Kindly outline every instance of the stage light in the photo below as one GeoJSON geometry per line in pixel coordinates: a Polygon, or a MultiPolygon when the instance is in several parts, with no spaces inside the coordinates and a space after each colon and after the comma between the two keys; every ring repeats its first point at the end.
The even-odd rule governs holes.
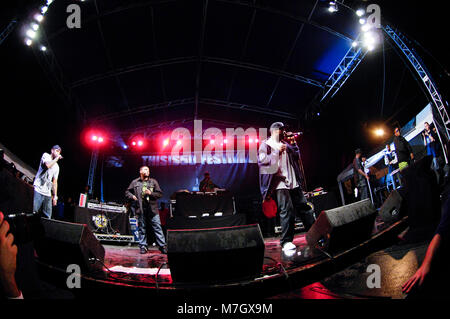
{"type": "Polygon", "coordinates": [[[253,139],[251,137],[249,140],[249,143],[253,143],[253,139]]]}
{"type": "Polygon", "coordinates": [[[123,144],[122,147],[124,150],[128,149],[128,146],[125,144],[123,144]]]}
{"type": "Polygon", "coordinates": [[[131,145],[132,143],[132,146],[136,146],[137,145],[136,141],[132,141],[131,145]]]}
{"type": "Polygon", "coordinates": [[[42,45],[40,48],[41,51],[45,52],[47,49],[46,47],[42,45]]]}
{"type": "Polygon", "coordinates": [[[365,10],[363,9],[359,9],[356,11],[356,15],[359,17],[363,16],[365,14],[365,10]]]}
{"type": "Polygon", "coordinates": [[[48,6],[42,6],[41,9],[41,13],[44,14],[47,12],[48,8],[48,6]]]}
{"type": "Polygon", "coordinates": [[[179,145],[183,144],[182,143],[181,139],[180,141],[179,139],[176,144],[179,145]]]}
{"type": "Polygon", "coordinates": [[[31,39],[27,38],[25,41],[25,43],[27,46],[31,46],[33,42],[31,39]]]}
{"type": "Polygon", "coordinates": [[[256,143],[260,142],[259,141],[256,137],[255,142],[256,143]]]}
{"type": "Polygon", "coordinates": [[[365,32],[369,31],[371,27],[369,26],[371,25],[365,24],[361,27],[361,29],[364,33],[365,32]]]}
{"type": "Polygon", "coordinates": [[[335,1],[331,1],[330,0],[329,5],[328,11],[334,13],[332,12],[337,12],[338,10],[338,9],[337,5],[335,1]]]}
{"type": "Polygon", "coordinates": [[[223,143],[227,144],[227,139],[225,139],[224,138],[223,143]]]}
{"type": "Polygon", "coordinates": [[[46,4],[47,4],[48,7],[54,0],[47,0],[46,4]]]}
{"type": "Polygon", "coordinates": [[[97,141],[98,139],[99,138],[95,135],[93,135],[92,138],[93,141],[97,141]]]}
{"type": "Polygon", "coordinates": [[[363,25],[366,23],[366,19],[362,18],[360,18],[359,21],[360,24],[363,25]]]}
{"type": "Polygon", "coordinates": [[[39,24],[35,23],[33,23],[32,22],[31,27],[34,31],[37,31],[39,28],[39,24]]]}
{"type": "Polygon", "coordinates": [[[43,18],[44,18],[42,14],[35,14],[34,17],[35,20],[39,22],[42,22],[43,18]]]}
{"type": "Polygon", "coordinates": [[[210,144],[214,144],[215,142],[212,138],[210,141],[210,144]]]}
{"type": "Polygon", "coordinates": [[[165,146],[169,145],[169,139],[165,139],[163,142],[163,147],[167,147],[165,146]]]}
{"type": "Polygon", "coordinates": [[[370,51],[374,50],[377,43],[377,34],[376,34],[373,32],[368,32],[364,34],[363,39],[363,43],[366,48],[370,51]]]}
{"type": "Polygon", "coordinates": [[[139,140],[137,143],[138,146],[141,147],[142,147],[144,143],[143,142],[142,140],[139,140]]]}
{"type": "Polygon", "coordinates": [[[375,130],[375,135],[379,137],[383,136],[385,133],[383,129],[380,128],[375,130]]]}
{"type": "Polygon", "coordinates": [[[27,37],[28,37],[32,39],[34,39],[34,38],[36,35],[36,31],[35,31],[32,29],[28,29],[26,32],[27,37]]]}
{"type": "Polygon", "coordinates": [[[99,137],[98,139],[98,143],[103,143],[104,142],[104,138],[103,137],[99,137]]]}
{"type": "Polygon", "coordinates": [[[357,47],[358,46],[358,42],[357,41],[353,41],[352,43],[352,47],[357,47]]]}

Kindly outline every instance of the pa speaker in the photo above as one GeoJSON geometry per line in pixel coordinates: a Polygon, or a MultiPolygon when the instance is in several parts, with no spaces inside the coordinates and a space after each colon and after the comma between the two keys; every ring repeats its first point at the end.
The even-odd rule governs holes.
{"type": "Polygon", "coordinates": [[[85,224],[79,224],[59,221],[50,219],[41,218],[42,232],[39,239],[35,243],[36,251],[40,261],[53,265],[66,268],[68,264],[78,264],[82,270],[88,271],[101,270],[103,264],[105,252],[103,247],[85,224]]]}
{"type": "Polygon", "coordinates": [[[333,253],[346,248],[351,247],[367,239],[371,236],[376,216],[376,210],[369,199],[365,200],[322,212],[321,213],[306,235],[307,243],[311,246],[319,246],[326,251],[333,253]]]}
{"type": "Polygon", "coordinates": [[[173,282],[207,283],[224,282],[245,279],[252,279],[261,274],[264,257],[265,246],[259,225],[247,225],[243,226],[190,230],[168,230],[168,261],[173,282]]]}
{"type": "Polygon", "coordinates": [[[390,224],[398,220],[402,217],[404,209],[404,205],[402,209],[403,198],[401,193],[397,190],[393,190],[385,201],[380,208],[379,215],[384,222],[390,224]]]}

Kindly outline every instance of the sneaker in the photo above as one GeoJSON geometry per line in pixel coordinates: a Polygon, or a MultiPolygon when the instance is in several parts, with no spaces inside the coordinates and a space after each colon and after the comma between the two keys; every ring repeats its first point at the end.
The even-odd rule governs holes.
{"type": "Polygon", "coordinates": [[[146,254],[148,251],[147,247],[143,246],[141,246],[140,249],[140,254],[146,254]]]}
{"type": "Polygon", "coordinates": [[[286,242],[283,246],[282,250],[292,250],[296,249],[296,246],[291,242],[286,242]]]}

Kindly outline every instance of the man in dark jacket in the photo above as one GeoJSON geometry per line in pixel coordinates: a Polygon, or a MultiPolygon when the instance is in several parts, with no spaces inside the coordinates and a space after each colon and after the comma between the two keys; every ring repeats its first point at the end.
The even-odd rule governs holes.
{"type": "Polygon", "coordinates": [[[414,155],[412,149],[410,145],[402,135],[401,137],[400,128],[395,126],[394,131],[394,141],[395,151],[397,155],[399,169],[400,171],[408,167],[410,160],[414,160],[414,155]]]}
{"type": "Polygon", "coordinates": [[[285,125],[279,121],[271,125],[270,130],[271,137],[261,142],[259,149],[258,159],[260,180],[260,189],[264,202],[269,195],[276,200],[281,223],[282,233],[280,243],[284,250],[292,250],[296,248],[292,242],[294,237],[296,208],[298,209],[304,226],[307,232],[315,221],[312,208],[308,206],[301,187],[301,178],[299,162],[299,150],[297,145],[292,145],[280,140],[285,125]]]}
{"type": "Polygon", "coordinates": [[[162,191],[158,183],[155,179],[149,177],[150,171],[147,166],[142,166],[140,169],[140,177],[132,181],[125,192],[125,197],[138,203],[136,213],[138,225],[140,254],[146,254],[148,250],[147,235],[147,227],[150,222],[156,238],[156,242],[161,252],[165,254],[167,253],[166,243],[164,235],[162,230],[157,202],[157,199],[162,197],[162,191]]]}

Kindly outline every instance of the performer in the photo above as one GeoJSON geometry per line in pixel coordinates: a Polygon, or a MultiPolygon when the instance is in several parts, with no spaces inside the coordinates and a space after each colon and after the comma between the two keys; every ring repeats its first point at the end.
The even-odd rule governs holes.
{"type": "Polygon", "coordinates": [[[209,172],[205,172],[204,174],[204,178],[200,183],[199,187],[199,191],[204,192],[214,192],[215,188],[220,188],[212,182],[209,172]]]}
{"type": "Polygon", "coordinates": [[[358,192],[360,195],[360,200],[365,200],[363,199],[369,198],[368,188],[368,184],[367,182],[369,178],[368,174],[365,172],[361,162],[361,149],[357,149],[356,151],[355,149],[355,157],[353,163],[353,170],[355,185],[357,186],[358,192]]]}
{"type": "Polygon", "coordinates": [[[431,128],[428,122],[424,122],[424,130],[422,131],[423,141],[424,139],[424,144],[426,148],[427,155],[431,155],[433,158],[432,164],[432,168],[437,174],[439,178],[440,172],[440,168],[439,163],[437,159],[438,155],[437,154],[437,143],[438,138],[437,134],[435,130],[436,128],[431,129],[431,128]]]}
{"type": "Polygon", "coordinates": [[[401,136],[399,127],[395,127],[394,130],[394,143],[395,149],[398,159],[398,163],[399,169],[400,171],[404,169],[409,165],[410,161],[414,160],[414,155],[412,149],[410,145],[403,136],[401,136]]]}
{"type": "Polygon", "coordinates": [[[150,173],[149,167],[143,165],[140,169],[140,177],[132,181],[125,192],[125,196],[138,204],[137,207],[136,214],[138,225],[139,241],[140,253],[144,254],[148,252],[147,234],[147,229],[150,223],[156,238],[156,242],[159,247],[159,249],[163,254],[167,254],[166,241],[162,230],[158,208],[157,199],[162,197],[162,191],[158,183],[155,179],[149,177],[150,173]]]}
{"type": "Polygon", "coordinates": [[[38,171],[33,184],[34,185],[33,212],[39,212],[41,208],[47,218],[51,218],[52,212],[52,205],[56,206],[58,197],[57,196],[59,169],[58,161],[62,159],[61,152],[61,148],[58,144],[51,148],[51,153],[44,153],[41,158],[38,171]]]}
{"type": "Polygon", "coordinates": [[[395,185],[394,178],[391,174],[396,168],[395,166],[398,162],[397,156],[395,151],[391,150],[390,145],[391,144],[387,144],[385,149],[384,156],[385,165],[388,166],[388,173],[386,176],[386,186],[389,191],[389,185],[393,185],[394,190],[395,189],[395,185]]]}
{"type": "Polygon", "coordinates": [[[270,137],[262,142],[259,148],[258,160],[260,180],[260,189],[264,202],[269,196],[276,199],[282,231],[280,243],[284,250],[292,250],[297,248],[292,242],[294,237],[295,225],[295,213],[297,208],[306,231],[311,227],[315,220],[312,208],[308,206],[302,190],[300,186],[301,178],[299,160],[299,150],[296,142],[292,145],[280,140],[285,131],[283,122],[275,122],[270,127],[270,137]]]}

